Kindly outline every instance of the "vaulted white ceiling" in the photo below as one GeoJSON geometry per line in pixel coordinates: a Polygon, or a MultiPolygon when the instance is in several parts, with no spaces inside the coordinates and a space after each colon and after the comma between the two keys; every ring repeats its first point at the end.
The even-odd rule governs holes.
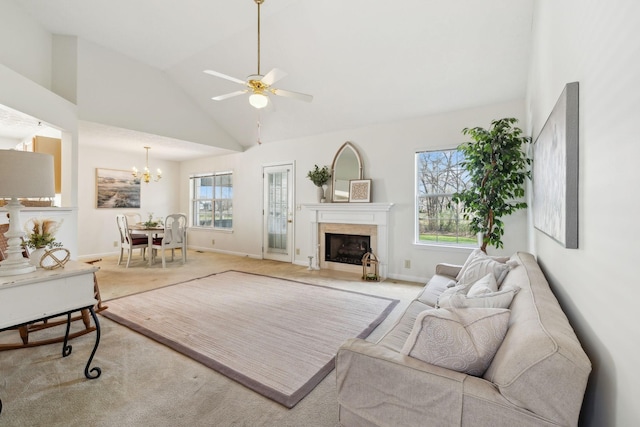
{"type": "Polygon", "coordinates": [[[222,101],[212,101],[211,97],[242,89],[238,84],[202,73],[204,69],[211,69],[242,79],[257,72],[257,7],[253,0],[18,0],[18,4],[53,34],[74,35],[118,52],[164,71],[192,100],[241,144],[247,147],[256,143],[257,121],[261,122],[261,140],[270,142],[485,105],[524,97],[530,49],[533,0],[411,0],[376,2],[369,0],[266,0],[261,8],[261,74],[276,67],[289,73],[275,87],[314,95],[312,104],[272,95],[273,108],[260,112],[249,106],[246,95],[222,101]]]}

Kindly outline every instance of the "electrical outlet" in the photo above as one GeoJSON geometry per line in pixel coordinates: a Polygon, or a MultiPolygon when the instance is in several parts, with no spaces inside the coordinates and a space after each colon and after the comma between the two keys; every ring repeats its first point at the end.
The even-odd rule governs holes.
{"type": "Polygon", "coordinates": [[[409,269],[411,268],[411,261],[409,260],[404,260],[404,268],[409,269]]]}
{"type": "Polygon", "coordinates": [[[113,241],[113,245],[114,247],[118,247],[118,242],[117,241],[113,241]]]}
{"type": "Polygon", "coordinates": [[[215,239],[212,239],[211,242],[212,245],[215,245],[215,239]]]}
{"type": "Polygon", "coordinates": [[[296,251],[296,255],[300,255],[300,249],[298,248],[296,248],[295,253],[296,251]]]}

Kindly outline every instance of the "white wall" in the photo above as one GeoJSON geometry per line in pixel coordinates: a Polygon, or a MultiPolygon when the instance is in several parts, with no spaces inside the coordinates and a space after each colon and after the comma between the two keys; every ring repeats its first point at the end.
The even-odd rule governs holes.
{"type": "Polygon", "coordinates": [[[179,178],[179,163],[149,157],[149,166],[151,170],[161,168],[163,176],[159,182],[141,183],[141,207],[137,209],[118,209],[96,208],[96,168],[128,170],[135,166],[139,169],[143,169],[145,160],[145,152],[141,149],[139,156],[124,156],[119,152],[95,148],[84,144],[80,146],[79,159],[79,171],[78,191],[79,195],[78,210],[78,227],[81,232],[78,244],[79,255],[83,258],[94,258],[118,252],[118,248],[113,246],[114,241],[119,241],[119,234],[117,229],[115,217],[117,213],[132,212],[139,212],[145,221],[149,213],[153,213],[154,218],[164,218],[168,214],[180,212],[180,204],[179,197],[181,184],[179,178]]]}
{"type": "Polygon", "coordinates": [[[236,151],[242,151],[242,147],[170,80],[165,73],[101,46],[79,39],[77,63],[78,69],[77,103],[79,108],[79,119],[203,144],[216,146],[236,151]]]}
{"type": "Polygon", "coordinates": [[[593,426],[631,426],[640,424],[640,407],[636,401],[640,391],[640,376],[638,369],[640,311],[637,306],[640,294],[635,268],[638,236],[636,218],[640,205],[635,175],[640,154],[640,140],[637,129],[640,112],[640,92],[638,84],[640,73],[640,3],[633,0],[617,0],[606,2],[571,0],[560,1],[539,0],[536,5],[534,25],[534,47],[528,92],[529,115],[535,135],[539,132],[566,83],[576,81],[580,82],[579,145],[579,250],[565,249],[540,232],[529,230],[534,241],[532,247],[592,362],[593,369],[583,407],[581,424],[593,426]]]}
{"type": "MultiPolygon", "coordinates": [[[[436,262],[463,262],[471,250],[414,245],[414,204],[415,194],[414,153],[420,150],[453,148],[466,140],[461,131],[464,127],[489,126],[492,119],[507,117],[523,118],[524,105],[520,100],[497,105],[375,126],[256,146],[242,153],[183,162],[180,171],[180,182],[186,182],[190,174],[215,171],[234,170],[234,233],[214,231],[189,231],[190,246],[194,246],[250,256],[261,257],[262,237],[262,166],[295,161],[296,171],[296,206],[317,202],[315,187],[305,175],[315,164],[330,166],[337,151],[345,141],[351,141],[358,148],[364,163],[364,177],[372,179],[372,201],[395,203],[391,211],[390,238],[390,259],[381,261],[388,264],[389,277],[410,280],[423,281],[432,275],[436,262]],[[411,269],[404,269],[404,260],[411,260],[411,269]],[[213,238],[216,246],[210,245],[213,238]]],[[[509,254],[526,248],[526,213],[522,211],[506,219],[507,227],[503,250],[490,252],[509,254]]],[[[295,210],[295,248],[301,249],[294,262],[304,265],[308,264],[307,256],[315,254],[310,247],[311,229],[307,211],[295,210]]],[[[181,210],[188,211],[188,188],[182,187],[181,210]]]]}
{"type": "Polygon", "coordinates": [[[0,149],[15,149],[18,144],[21,143],[19,139],[6,138],[0,137],[0,149]]]}
{"type": "Polygon", "coordinates": [[[51,89],[52,48],[51,44],[52,36],[37,23],[12,0],[0,0],[0,62],[11,69],[47,89],[51,89]]]}

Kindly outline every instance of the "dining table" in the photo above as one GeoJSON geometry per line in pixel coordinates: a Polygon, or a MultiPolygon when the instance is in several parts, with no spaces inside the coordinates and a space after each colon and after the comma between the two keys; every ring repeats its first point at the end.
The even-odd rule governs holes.
{"type": "Polygon", "coordinates": [[[164,226],[159,225],[152,227],[144,225],[144,223],[139,223],[135,224],[129,225],[129,230],[131,234],[146,234],[148,239],[148,264],[151,268],[153,259],[152,252],[153,238],[159,234],[164,234],[164,226]]]}

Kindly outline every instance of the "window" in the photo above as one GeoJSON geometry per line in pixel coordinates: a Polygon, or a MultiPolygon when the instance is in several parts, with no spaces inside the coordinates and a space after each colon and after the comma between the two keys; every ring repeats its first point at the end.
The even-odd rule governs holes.
{"type": "Polygon", "coordinates": [[[233,221],[233,179],[231,171],[218,173],[204,174],[191,177],[191,198],[192,214],[191,219],[193,227],[208,227],[216,229],[232,229],[233,221]]]}
{"type": "Polygon", "coordinates": [[[454,149],[441,151],[426,151],[416,153],[416,243],[428,244],[471,246],[477,244],[477,238],[469,230],[469,221],[462,218],[461,204],[452,203],[452,196],[455,192],[465,189],[469,182],[469,178],[466,172],[460,165],[464,158],[463,153],[454,149]]]}

